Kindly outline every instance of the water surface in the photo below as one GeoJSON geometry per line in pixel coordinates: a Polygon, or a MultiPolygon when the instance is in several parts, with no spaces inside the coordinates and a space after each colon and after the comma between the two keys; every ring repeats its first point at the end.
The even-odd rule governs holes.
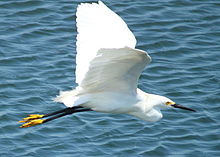
{"type": "Polygon", "coordinates": [[[76,49],[75,45],[76,39],[75,13],[78,4],[86,1],[60,0],[53,1],[33,0],[13,0],[9,1],[4,0],[0,2],[0,95],[1,102],[0,109],[0,157],[28,157],[51,156],[55,157],[102,156],[160,156],[195,156],[220,156],[220,137],[219,133],[220,123],[220,51],[220,2],[216,0],[205,1],[195,0],[139,0],[103,1],[124,19],[134,33],[138,41],[137,48],[146,50],[154,60],[143,73],[139,82],[139,88],[148,92],[167,96],[179,103],[197,110],[196,113],[180,110],[164,110],[164,118],[156,123],[148,123],[127,115],[116,115],[90,112],[73,115],[42,125],[21,130],[17,121],[24,117],[29,113],[48,113],[65,107],[60,104],[56,104],[52,100],[60,90],[69,90],[75,87],[75,63],[76,49]]]}

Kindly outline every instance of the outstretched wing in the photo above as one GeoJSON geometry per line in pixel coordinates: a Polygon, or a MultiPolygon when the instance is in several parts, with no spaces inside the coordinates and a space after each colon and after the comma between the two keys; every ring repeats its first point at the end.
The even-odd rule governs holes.
{"type": "Polygon", "coordinates": [[[77,18],[77,29],[78,33],[76,46],[77,45],[76,68],[76,82],[80,87],[83,80],[84,80],[85,76],[88,71],[90,62],[96,57],[98,51],[102,48],[123,48],[126,46],[131,48],[135,48],[136,40],[134,36],[127,26],[125,22],[115,13],[108,8],[105,4],[100,1],[97,3],[83,3],[78,6],[76,14],[77,18]]]}
{"type": "Polygon", "coordinates": [[[84,91],[89,93],[96,92],[121,92],[134,95],[136,94],[137,85],[138,79],[145,66],[150,63],[151,60],[150,56],[146,52],[136,49],[125,47],[126,48],[112,49],[100,49],[97,54],[97,55],[90,63],[89,69],[80,85],[84,91]]]}

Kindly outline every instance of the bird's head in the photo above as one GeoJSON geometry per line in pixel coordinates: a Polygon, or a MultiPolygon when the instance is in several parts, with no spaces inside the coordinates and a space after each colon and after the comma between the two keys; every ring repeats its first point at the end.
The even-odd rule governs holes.
{"type": "Polygon", "coordinates": [[[166,97],[162,96],[158,96],[157,94],[156,98],[155,107],[159,107],[160,109],[173,107],[174,108],[179,108],[184,110],[188,110],[191,111],[196,112],[195,110],[181,105],[176,103],[170,99],[166,97]]]}

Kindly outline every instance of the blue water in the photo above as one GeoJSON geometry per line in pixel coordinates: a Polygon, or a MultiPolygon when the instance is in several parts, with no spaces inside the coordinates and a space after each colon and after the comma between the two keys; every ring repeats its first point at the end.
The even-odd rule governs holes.
{"type": "Polygon", "coordinates": [[[98,156],[102,157],[109,156],[146,156],[157,157],[166,156],[183,157],[187,156],[200,157],[220,156],[220,63],[220,1],[216,0],[205,1],[197,0],[138,0],[104,1],[107,5],[124,19],[134,33],[138,41],[137,48],[146,50],[154,60],[143,73],[139,82],[139,87],[147,92],[164,95],[179,103],[197,110],[196,113],[177,109],[163,111],[164,118],[156,123],[148,123],[127,115],[117,115],[91,112],[72,115],[41,125],[21,130],[17,121],[31,113],[46,113],[65,108],[60,104],[56,104],[52,100],[60,90],[69,90],[75,87],[75,63],[76,49],[75,45],[76,39],[75,13],[78,4],[86,1],[78,0],[44,0],[0,0],[0,132],[0,157],[77,157],[98,156]]]}

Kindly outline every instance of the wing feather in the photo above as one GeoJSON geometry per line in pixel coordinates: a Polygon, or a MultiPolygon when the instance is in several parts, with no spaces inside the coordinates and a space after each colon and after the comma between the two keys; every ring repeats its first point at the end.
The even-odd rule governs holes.
{"type": "Polygon", "coordinates": [[[122,48],[126,46],[134,48],[136,44],[136,40],[134,36],[127,26],[125,22],[115,13],[108,8],[105,4],[100,1],[97,3],[83,3],[78,6],[76,15],[77,17],[76,22],[77,20],[77,29],[78,33],[76,46],[77,44],[76,69],[76,82],[80,85],[85,76],[88,71],[90,61],[96,56],[98,51],[102,48],[122,48]]]}
{"type": "Polygon", "coordinates": [[[83,90],[89,93],[98,92],[122,92],[133,95],[136,94],[137,85],[138,79],[145,66],[150,63],[151,59],[149,55],[144,51],[139,50],[126,47],[125,48],[113,49],[100,49],[96,57],[90,62],[89,70],[86,74],[80,86],[83,90]]]}

